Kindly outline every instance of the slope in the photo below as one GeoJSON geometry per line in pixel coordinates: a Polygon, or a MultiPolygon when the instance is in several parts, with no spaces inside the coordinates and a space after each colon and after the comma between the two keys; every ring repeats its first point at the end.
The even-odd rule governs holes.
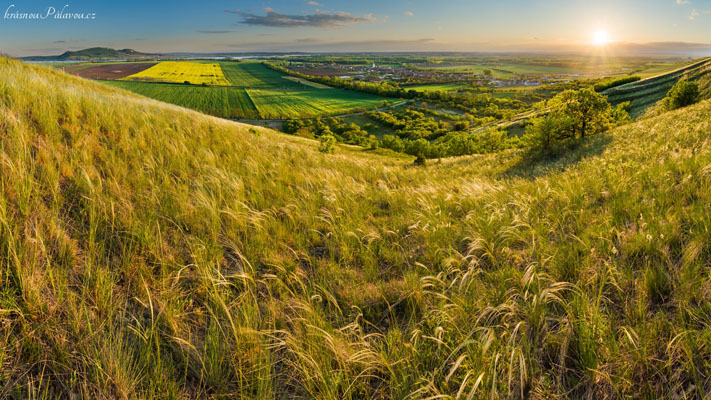
{"type": "Polygon", "coordinates": [[[614,105],[629,101],[632,107],[630,113],[633,117],[640,115],[647,109],[663,99],[669,90],[673,87],[675,83],[681,79],[696,81],[700,82],[700,88],[702,92],[703,98],[711,98],[711,84],[708,83],[711,78],[711,59],[705,59],[703,60],[681,68],[671,72],[609,89],[602,93],[608,96],[608,100],[614,105]]]}
{"type": "Polygon", "coordinates": [[[0,58],[0,362],[0,398],[434,398],[699,398],[711,391],[711,282],[708,271],[711,259],[711,156],[709,102],[601,134],[564,158],[527,166],[516,152],[448,160],[416,169],[400,161],[341,148],[333,155],[319,154],[315,142],[220,120],[45,69],[0,58]]]}

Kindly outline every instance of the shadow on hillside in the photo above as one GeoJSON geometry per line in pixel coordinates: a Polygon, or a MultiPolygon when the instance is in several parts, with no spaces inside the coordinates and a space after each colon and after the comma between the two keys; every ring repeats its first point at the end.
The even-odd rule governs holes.
{"type": "Polygon", "coordinates": [[[603,153],[606,148],[612,141],[612,136],[609,132],[602,134],[596,135],[586,140],[559,150],[556,154],[524,154],[521,158],[502,173],[502,177],[507,178],[515,178],[534,179],[552,172],[562,172],[575,165],[582,160],[591,156],[598,156],[603,153]]]}

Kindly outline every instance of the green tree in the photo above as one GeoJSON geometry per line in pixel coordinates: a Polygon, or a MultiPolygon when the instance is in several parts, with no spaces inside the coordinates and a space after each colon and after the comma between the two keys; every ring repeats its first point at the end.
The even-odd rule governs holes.
{"type": "Polygon", "coordinates": [[[561,120],[550,114],[546,116],[532,119],[526,129],[524,137],[524,145],[529,148],[536,149],[546,152],[550,150],[556,143],[558,141],[561,130],[561,120]]]}
{"type": "Polygon", "coordinates": [[[588,136],[602,132],[613,127],[632,122],[628,114],[630,103],[623,103],[613,108],[607,101],[605,96],[595,92],[592,87],[578,90],[567,90],[561,93],[546,103],[548,114],[532,120],[522,140],[523,145],[531,150],[546,152],[553,150],[564,141],[574,139],[584,139],[588,136]]]}
{"type": "Polygon", "coordinates": [[[549,104],[555,117],[561,122],[567,122],[567,126],[560,125],[564,137],[567,132],[567,136],[574,138],[578,137],[584,140],[586,136],[605,131],[609,126],[611,111],[611,107],[605,96],[595,92],[593,88],[587,88],[579,90],[567,90],[559,94],[551,100],[549,104]]]}
{"type": "Polygon", "coordinates": [[[333,153],[335,150],[335,146],[337,142],[335,137],[331,135],[324,135],[319,138],[321,139],[320,140],[319,151],[323,153],[333,153]]]}
{"type": "Polygon", "coordinates": [[[673,110],[691,105],[699,101],[699,88],[697,83],[684,80],[679,80],[670,90],[664,100],[663,105],[669,110],[673,110]]]}

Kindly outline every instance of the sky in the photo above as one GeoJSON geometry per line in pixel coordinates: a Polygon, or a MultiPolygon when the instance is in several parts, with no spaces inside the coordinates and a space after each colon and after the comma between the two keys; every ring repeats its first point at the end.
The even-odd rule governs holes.
{"type": "Polygon", "coordinates": [[[676,49],[699,48],[680,43],[711,44],[711,0],[437,0],[274,0],[268,1],[236,0],[150,0],[99,1],[95,0],[0,0],[0,52],[14,56],[59,54],[65,51],[94,47],[130,48],[145,52],[201,52],[300,51],[323,52],[374,51],[527,51],[569,50],[589,45],[597,32],[604,31],[611,42],[642,44],[646,43],[673,42],[676,49]],[[84,20],[73,14],[83,14],[84,20]]]}

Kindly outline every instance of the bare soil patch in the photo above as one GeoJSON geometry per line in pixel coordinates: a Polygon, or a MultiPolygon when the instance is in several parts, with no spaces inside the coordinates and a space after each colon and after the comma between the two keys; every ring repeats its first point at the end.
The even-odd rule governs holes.
{"type": "Polygon", "coordinates": [[[66,67],[65,71],[74,75],[89,79],[117,80],[137,73],[147,69],[157,64],[154,62],[149,62],[145,63],[106,64],[88,67],[80,65],[76,66],[66,67]]]}

